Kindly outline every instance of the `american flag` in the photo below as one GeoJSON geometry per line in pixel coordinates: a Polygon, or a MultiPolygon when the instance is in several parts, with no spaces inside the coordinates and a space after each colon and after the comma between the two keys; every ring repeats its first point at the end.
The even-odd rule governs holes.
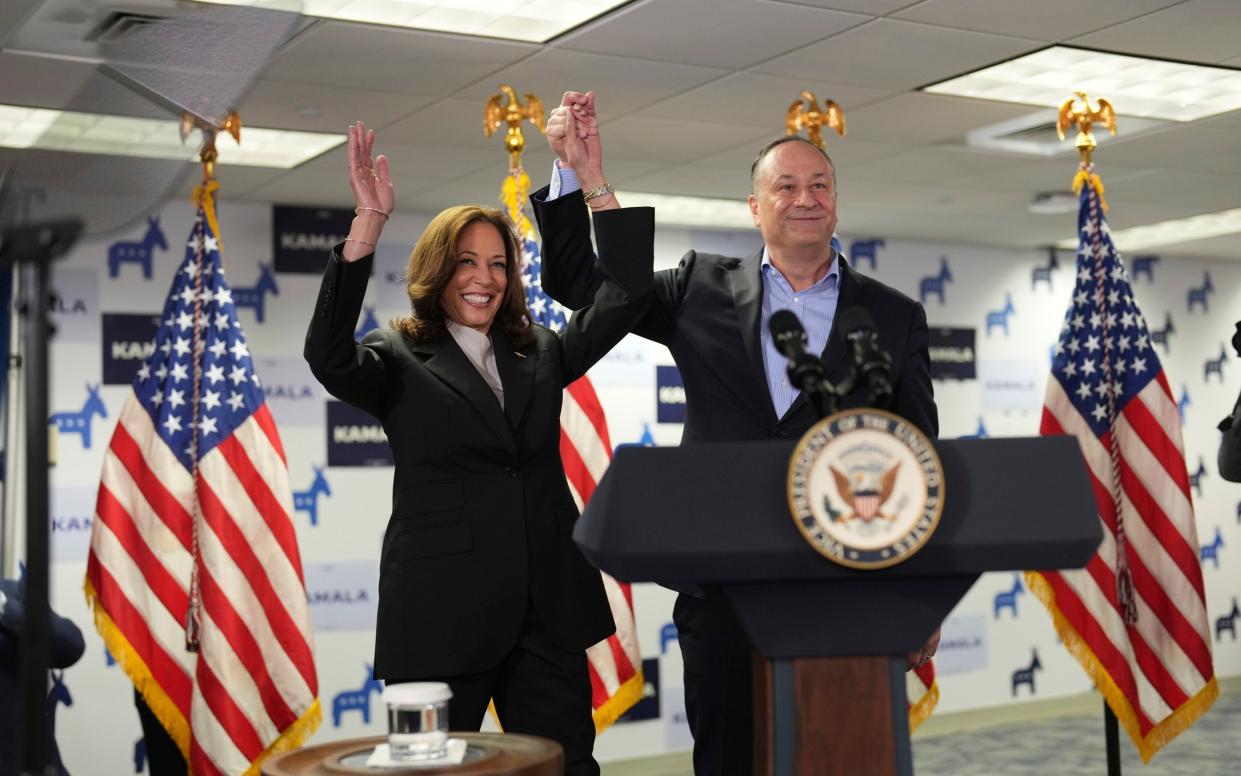
{"type": "Polygon", "coordinates": [[[1096,504],[1105,530],[1102,545],[1082,571],[1027,573],[1029,585],[1050,611],[1062,641],[1083,666],[1134,743],[1144,762],[1206,711],[1217,695],[1195,524],[1177,405],[1150,339],[1149,328],[1138,309],[1124,264],[1112,243],[1092,165],[1078,175],[1087,181],[1080,198],[1076,284],[1055,352],[1040,430],[1043,435],[1071,434],[1078,439],[1093,482],[1096,504]]]}
{"type": "MultiPolygon", "coordinates": [[[[593,716],[597,732],[604,730],[642,698],[644,680],[636,629],[631,587],[601,572],[616,627],[616,633],[587,650],[592,690],[593,716]]],[[[583,376],[565,389],[562,403],[560,449],[567,479],[579,509],[589,500],[611,459],[612,450],[604,411],[588,376],[583,376]]],[[[541,254],[528,219],[515,219],[523,246],[523,278],[526,288],[528,306],[535,322],[557,332],[564,328],[568,319],[566,310],[544,293],[541,283],[541,254]]]]}
{"type": "Polygon", "coordinates": [[[315,729],[321,718],[311,632],[284,451],[257,377],[221,262],[212,187],[195,195],[200,205],[185,253],[166,302],[153,353],[141,367],[107,450],[97,500],[85,588],[107,650],[121,665],[187,759],[192,774],[258,773],[258,763],[271,753],[297,748],[315,729]]]}

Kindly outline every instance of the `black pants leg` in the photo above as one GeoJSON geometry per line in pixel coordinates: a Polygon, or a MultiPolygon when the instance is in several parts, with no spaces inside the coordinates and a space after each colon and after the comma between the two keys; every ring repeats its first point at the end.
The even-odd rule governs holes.
{"type": "Polygon", "coordinates": [[[674,617],[683,658],[685,697],[687,717],[694,740],[693,758],[695,774],[699,776],[747,776],[753,772],[753,720],[752,649],[746,636],[726,604],[680,594],[674,606],[674,617]]]}
{"type": "Polygon", "coordinates": [[[454,692],[449,709],[449,722],[452,730],[476,730],[480,728],[490,700],[494,699],[497,712],[505,732],[535,735],[557,741],[565,750],[565,776],[597,776],[601,771],[593,758],[594,732],[591,703],[592,694],[585,652],[567,652],[554,643],[537,616],[534,606],[530,601],[525,621],[517,642],[500,664],[483,672],[443,677],[426,677],[401,681],[440,681],[448,683],[454,692]]]}
{"type": "Polygon", "coordinates": [[[139,716],[146,748],[147,772],[153,776],[185,776],[188,772],[186,760],[174,741],[145,702],[139,692],[135,689],[134,694],[135,704],[139,716]]]}
{"type": "Polygon", "coordinates": [[[494,696],[501,722],[507,732],[537,735],[560,742],[565,751],[565,776],[598,776],[600,769],[593,757],[595,735],[591,702],[592,693],[585,651],[565,651],[554,643],[539,619],[532,601],[527,609],[527,617],[517,644],[501,665],[494,696]]]}

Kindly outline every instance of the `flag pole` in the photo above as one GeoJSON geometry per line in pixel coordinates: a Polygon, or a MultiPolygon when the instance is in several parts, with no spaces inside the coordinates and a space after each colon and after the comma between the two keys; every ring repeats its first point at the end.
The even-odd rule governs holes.
{"type": "Polygon", "coordinates": [[[1119,748],[1119,738],[1118,719],[1105,698],[1103,704],[1106,748],[1107,770],[1108,776],[1121,776],[1121,764],[1119,748]]]}
{"type": "MultiPolygon", "coordinates": [[[[1079,168],[1073,182],[1074,192],[1080,192],[1083,186],[1091,188],[1098,201],[1091,205],[1106,211],[1107,205],[1103,197],[1103,185],[1092,163],[1092,154],[1097,145],[1091,126],[1096,122],[1116,135],[1116,114],[1106,99],[1097,98],[1098,109],[1093,108],[1086,93],[1079,91],[1060,108],[1057,124],[1058,135],[1063,141],[1065,128],[1075,125],[1079,130],[1075,143],[1080,155],[1079,168]]],[[[1109,425],[1113,426],[1111,438],[1111,454],[1113,469],[1112,493],[1116,514],[1117,567],[1116,571],[1117,601],[1125,622],[1132,625],[1137,619],[1137,611],[1125,546],[1123,500],[1120,495],[1118,442],[1114,427],[1116,414],[1111,365],[1112,359],[1105,323],[1103,337],[1105,348],[1103,363],[1104,384],[1107,388],[1109,425]]],[[[1108,776],[1121,776],[1118,718],[1104,696],[1104,715],[1105,747],[1108,776]]],[[[1099,287],[1098,296],[1102,302],[1103,271],[1100,251],[1095,250],[1095,258],[1100,261],[1096,273],[1099,287]]],[[[1095,234],[1096,245],[1102,240],[1102,234],[1095,234]]]]}

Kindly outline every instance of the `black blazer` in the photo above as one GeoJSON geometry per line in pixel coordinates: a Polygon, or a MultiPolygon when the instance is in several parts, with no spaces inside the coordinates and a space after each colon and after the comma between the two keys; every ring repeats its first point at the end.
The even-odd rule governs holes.
{"type": "Polygon", "coordinates": [[[560,336],[535,325],[533,343],[517,348],[499,325],[492,328],[491,337],[505,398],[504,408],[449,334],[419,343],[392,329],[373,330],[358,344],[353,335],[374,257],[345,263],[334,250],[325,274],[303,351],[313,373],[331,394],[370,413],[382,422],[394,455],[393,510],[382,544],[374,673],[379,679],[406,680],[479,672],[495,665],[515,646],[530,601],[554,641],[565,650],[583,650],[612,634],[614,624],[598,571],[587,563],[569,535],[578,516],[558,452],[562,388],[582,375],[640,320],[651,302],[653,210],[635,209],[598,219],[603,281],[593,292],[593,305],[575,314],[560,336]]]}
{"type": "MultiPolygon", "coordinates": [[[[688,251],[677,269],[655,273],[654,301],[633,332],[669,347],[680,371],[686,392],[686,416],[682,442],[737,441],[801,436],[818,418],[805,396],[800,394],[783,417],[777,419],[768,387],[759,332],[762,299],[761,252],[744,259],[688,251]]],[[[901,293],[852,269],[842,257],[839,263],[840,277],[838,311],[858,305],[868,310],[877,324],[879,342],[893,359],[894,411],[934,438],[939,428],[929,370],[928,331],[924,307],[901,293]]],[[[546,187],[531,196],[543,241],[542,277],[545,291],[562,304],[574,310],[587,304],[602,278],[590,242],[590,224],[571,196],[548,201],[546,187]]],[[[823,355],[832,381],[839,380],[850,363],[846,343],[835,324],[823,355]]],[[[856,390],[841,401],[842,409],[866,404],[865,392],[856,390]]]]}

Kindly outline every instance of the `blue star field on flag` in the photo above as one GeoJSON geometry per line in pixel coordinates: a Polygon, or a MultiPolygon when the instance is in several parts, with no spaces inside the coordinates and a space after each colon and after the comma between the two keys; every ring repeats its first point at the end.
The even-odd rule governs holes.
{"type": "Polygon", "coordinates": [[[541,283],[542,258],[538,243],[531,237],[521,238],[524,256],[522,274],[527,296],[527,304],[534,322],[558,333],[562,331],[568,322],[569,312],[544,292],[541,283]]]}
{"type": "Polygon", "coordinates": [[[198,458],[202,458],[263,404],[264,396],[239,322],[229,286],[225,280],[218,241],[203,210],[199,209],[186,249],[185,257],[173,281],[155,340],[155,350],[139,369],[133,386],[138,399],[149,414],[162,438],[186,469],[194,470],[191,454],[191,435],[195,372],[201,375],[198,408],[198,458]],[[193,351],[195,310],[199,295],[195,290],[196,249],[201,225],[203,246],[201,304],[198,322],[203,349],[201,363],[194,363],[193,351]]]}
{"type": "Polygon", "coordinates": [[[1077,411],[1090,425],[1097,437],[1109,431],[1110,424],[1104,358],[1111,363],[1111,391],[1115,398],[1114,411],[1118,417],[1128,402],[1159,374],[1162,368],[1150,341],[1149,329],[1136,304],[1127,271],[1112,241],[1109,227],[1101,211],[1097,195],[1088,184],[1080,194],[1079,237],[1076,265],[1076,279],[1071,306],[1066,314],[1059,340],[1055,346],[1052,374],[1061,383],[1077,411]],[[1095,276],[1100,271],[1104,274],[1101,290],[1095,276]]]}

